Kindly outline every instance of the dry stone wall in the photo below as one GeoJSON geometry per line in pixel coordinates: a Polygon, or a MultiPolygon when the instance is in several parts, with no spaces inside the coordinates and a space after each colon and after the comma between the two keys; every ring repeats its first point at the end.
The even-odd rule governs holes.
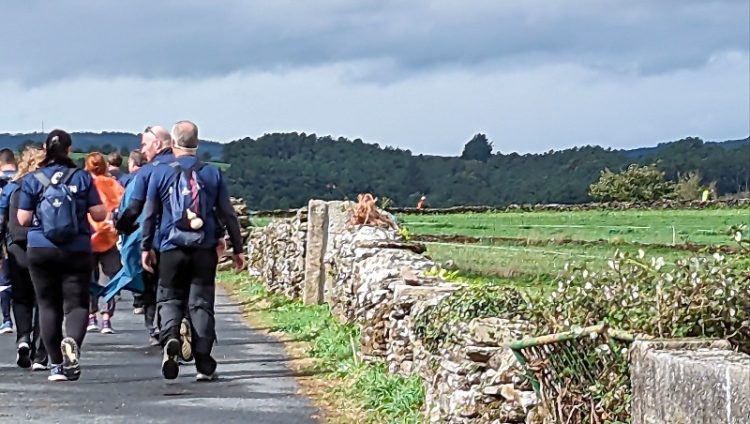
{"type": "Polygon", "coordinates": [[[280,293],[291,299],[301,299],[305,272],[305,246],[307,227],[307,209],[300,209],[293,218],[274,221],[263,227],[254,227],[250,233],[247,250],[248,256],[248,267],[251,276],[263,282],[268,290],[275,293],[280,293]]]}
{"type": "Polygon", "coordinates": [[[332,312],[341,322],[356,323],[360,330],[360,354],[364,361],[384,361],[391,373],[407,376],[417,374],[423,378],[427,394],[427,413],[432,423],[522,423],[534,402],[533,392],[521,385],[521,374],[510,351],[502,344],[518,337],[524,326],[504,321],[480,320],[456,329],[463,337],[435,355],[425,351],[414,331],[414,317],[428,305],[443,299],[457,289],[457,285],[426,275],[436,264],[423,254],[424,246],[406,242],[396,229],[349,225],[348,210],[352,203],[311,201],[307,208],[297,211],[294,217],[275,221],[265,227],[252,229],[248,246],[250,274],[265,284],[267,290],[309,303],[324,301],[329,304],[332,312]]]}

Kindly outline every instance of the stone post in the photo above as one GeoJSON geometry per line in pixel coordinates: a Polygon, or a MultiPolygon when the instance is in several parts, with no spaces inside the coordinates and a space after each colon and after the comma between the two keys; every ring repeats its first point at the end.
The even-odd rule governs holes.
{"type": "Polygon", "coordinates": [[[332,290],[335,278],[330,273],[330,266],[328,262],[333,251],[334,239],[347,229],[350,215],[348,210],[355,204],[350,201],[329,201],[327,204],[327,214],[328,218],[327,229],[327,240],[325,244],[325,249],[323,266],[324,292],[324,301],[330,305],[332,290]]]}
{"type": "Polygon", "coordinates": [[[750,422],[750,356],[733,351],[729,343],[722,341],[638,341],[633,344],[631,352],[631,379],[633,392],[632,415],[634,424],[654,424],[669,423],[692,424],[738,424],[750,422]]]}
{"type": "Polygon", "coordinates": [[[325,278],[323,262],[327,243],[328,221],[328,207],[325,201],[318,200],[310,200],[308,207],[308,216],[306,242],[305,269],[305,274],[302,297],[304,304],[319,304],[323,302],[325,278]]]}

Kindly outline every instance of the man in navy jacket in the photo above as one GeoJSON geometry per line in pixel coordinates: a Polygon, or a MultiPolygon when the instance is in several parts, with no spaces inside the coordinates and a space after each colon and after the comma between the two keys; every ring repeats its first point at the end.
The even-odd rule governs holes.
{"type": "Polygon", "coordinates": [[[187,304],[192,326],[192,348],[199,380],[203,381],[216,379],[216,362],[210,354],[216,337],[214,314],[215,284],[219,227],[225,225],[233,247],[233,261],[238,272],[244,267],[243,244],[238,220],[230,199],[221,171],[212,165],[201,163],[196,155],[198,146],[198,130],[196,125],[188,121],[180,121],[172,129],[172,139],[173,161],[159,163],[154,166],[148,182],[143,224],[142,261],[145,270],[151,270],[159,251],[159,283],[157,295],[157,319],[160,324],[160,337],[163,347],[162,374],[167,380],[176,378],[179,371],[177,360],[180,348],[180,328],[187,304]],[[174,235],[179,232],[179,223],[175,221],[175,216],[181,216],[185,211],[175,211],[174,193],[184,171],[195,172],[198,186],[193,195],[200,197],[200,201],[205,207],[200,226],[195,230],[202,234],[200,240],[190,244],[184,243],[174,235]]]}

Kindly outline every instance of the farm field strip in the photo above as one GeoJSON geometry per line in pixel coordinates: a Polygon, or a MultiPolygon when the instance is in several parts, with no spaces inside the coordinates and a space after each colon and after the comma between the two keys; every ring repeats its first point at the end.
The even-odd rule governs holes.
{"type": "Polygon", "coordinates": [[[714,210],[676,210],[656,211],[652,210],[610,211],[544,212],[473,213],[442,215],[401,215],[397,217],[400,224],[406,226],[413,235],[458,235],[474,237],[493,237],[541,240],[609,241],[620,243],[662,244],[732,244],[726,230],[733,225],[750,225],[750,209],[718,209],[714,210]]]}
{"type": "Polygon", "coordinates": [[[609,257],[601,256],[595,256],[579,253],[555,251],[535,248],[527,247],[516,247],[492,245],[470,244],[455,243],[435,242],[424,242],[425,245],[462,247],[471,249],[475,248],[484,249],[490,249],[503,250],[513,252],[517,252],[538,253],[548,255],[553,255],[585,258],[590,259],[600,259],[605,260],[609,257]]]}
{"type": "Polygon", "coordinates": [[[520,278],[524,280],[535,280],[542,284],[547,284],[563,270],[566,263],[585,263],[593,270],[599,270],[607,266],[607,261],[618,250],[637,256],[639,250],[643,249],[647,257],[663,257],[667,263],[673,263],[681,258],[689,257],[692,253],[668,248],[648,248],[633,246],[589,246],[567,245],[558,246],[555,250],[532,248],[514,245],[493,245],[450,243],[424,243],[427,247],[427,255],[438,262],[444,264],[451,261],[455,267],[463,273],[510,278],[520,278]]]}

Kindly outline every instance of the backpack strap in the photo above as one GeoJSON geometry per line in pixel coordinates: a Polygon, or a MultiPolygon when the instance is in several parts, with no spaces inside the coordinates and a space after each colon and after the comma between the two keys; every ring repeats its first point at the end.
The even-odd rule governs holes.
{"type": "MultiPolygon", "coordinates": [[[[36,179],[42,184],[45,189],[51,184],[51,180],[40,170],[33,174],[36,179]]],[[[63,174],[62,179],[61,177],[60,183],[67,184],[72,177],[78,170],[78,168],[68,168],[63,174]]]]}
{"type": "Polygon", "coordinates": [[[78,170],[78,168],[68,168],[63,175],[60,182],[67,185],[78,170]]]}
{"type": "MultiPolygon", "coordinates": [[[[201,169],[207,164],[201,161],[196,161],[196,163],[191,166],[191,167],[186,170],[189,171],[193,171],[197,172],[201,170],[201,169]]],[[[180,170],[185,170],[178,161],[174,161],[169,164],[169,166],[175,169],[180,170]]]]}
{"type": "Polygon", "coordinates": [[[40,182],[45,189],[51,184],[51,183],[50,179],[39,170],[39,171],[34,172],[33,176],[40,182]]]}

